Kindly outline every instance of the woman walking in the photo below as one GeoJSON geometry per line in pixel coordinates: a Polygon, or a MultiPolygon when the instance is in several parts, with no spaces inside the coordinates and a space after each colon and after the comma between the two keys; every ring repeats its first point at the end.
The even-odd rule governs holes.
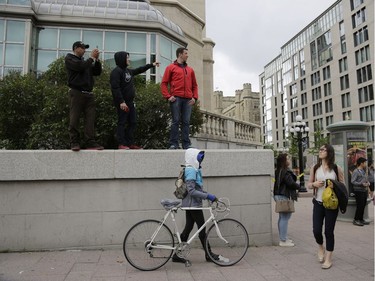
{"type": "Polygon", "coordinates": [[[338,180],[344,184],[344,177],[342,169],[335,164],[335,155],[334,148],[328,144],[324,144],[319,151],[319,159],[317,164],[311,168],[310,177],[308,184],[308,188],[313,189],[314,198],[313,199],[313,233],[318,246],[318,260],[322,263],[322,269],[329,269],[332,265],[332,255],[334,248],[334,229],[338,214],[338,208],[334,210],[327,209],[323,206],[322,199],[322,195],[325,188],[327,179],[338,180]],[[322,231],[324,222],[325,228],[326,248],[324,248],[322,231]]]}
{"type": "MultiPolygon", "coordinates": [[[[296,190],[299,189],[299,185],[296,182],[296,177],[293,172],[289,168],[290,162],[287,154],[283,153],[277,157],[277,164],[275,174],[274,195],[274,199],[277,204],[277,201],[284,201],[290,199],[296,201],[297,199],[297,194],[296,190]]],[[[290,217],[291,219],[292,212],[279,212],[278,226],[279,234],[279,246],[288,247],[295,246],[292,240],[288,239],[288,224],[290,217]]]]}

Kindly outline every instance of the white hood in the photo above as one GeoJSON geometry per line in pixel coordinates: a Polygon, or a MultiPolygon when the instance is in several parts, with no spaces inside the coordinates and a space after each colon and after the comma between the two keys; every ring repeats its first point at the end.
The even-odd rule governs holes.
{"type": "Polygon", "coordinates": [[[190,148],[186,150],[185,155],[185,166],[189,166],[194,167],[197,171],[199,168],[199,163],[197,159],[199,152],[202,151],[195,148],[190,148]]]}

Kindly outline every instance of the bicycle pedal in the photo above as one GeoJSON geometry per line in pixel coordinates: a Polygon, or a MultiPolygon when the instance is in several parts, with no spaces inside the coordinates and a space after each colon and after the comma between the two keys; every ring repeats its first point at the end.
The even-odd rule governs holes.
{"type": "Polygon", "coordinates": [[[185,267],[191,267],[192,265],[192,263],[188,260],[186,260],[185,265],[185,267]]]}

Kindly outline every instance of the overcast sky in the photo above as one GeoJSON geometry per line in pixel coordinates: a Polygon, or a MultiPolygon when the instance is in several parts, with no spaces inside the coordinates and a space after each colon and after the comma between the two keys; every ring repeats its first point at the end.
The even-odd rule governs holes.
{"type": "Polygon", "coordinates": [[[254,0],[206,0],[206,36],[212,39],[216,44],[214,48],[214,90],[221,90],[225,96],[233,96],[236,89],[243,89],[243,83],[251,83],[253,91],[259,92],[259,76],[264,70],[264,66],[280,54],[281,47],[295,35],[315,19],[337,0],[254,0]]]}

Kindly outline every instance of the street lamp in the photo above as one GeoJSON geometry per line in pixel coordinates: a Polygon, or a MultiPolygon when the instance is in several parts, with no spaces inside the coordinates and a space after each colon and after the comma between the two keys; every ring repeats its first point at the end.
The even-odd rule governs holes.
{"type": "Polygon", "coordinates": [[[290,131],[291,135],[292,138],[297,141],[298,147],[299,166],[300,176],[300,185],[299,192],[307,192],[307,190],[305,186],[304,175],[303,151],[303,144],[307,139],[309,130],[311,130],[306,125],[306,123],[302,121],[302,117],[301,115],[297,115],[295,119],[297,121],[292,124],[292,125],[289,131],[290,131]]]}

